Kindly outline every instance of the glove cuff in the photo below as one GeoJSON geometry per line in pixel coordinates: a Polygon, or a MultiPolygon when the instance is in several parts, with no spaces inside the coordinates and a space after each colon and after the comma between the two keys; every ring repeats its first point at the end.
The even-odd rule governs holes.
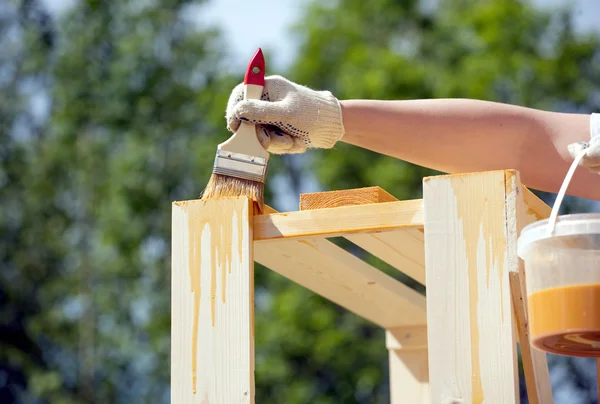
{"type": "Polygon", "coordinates": [[[574,160],[584,149],[587,150],[585,156],[581,160],[579,165],[589,168],[593,171],[600,171],[600,113],[592,113],[590,116],[590,138],[589,142],[579,142],[568,145],[568,152],[574,160]]]}
{"type": "Polygon", "coordinates": [[[333,147],[343,136],[345,132],[343,125],[341,104],[338,99],[329,91],[318,91],[316,96],[318,101],[318,132],[310,139],[312,147],[324,148],[328,149],[333,147]]]}

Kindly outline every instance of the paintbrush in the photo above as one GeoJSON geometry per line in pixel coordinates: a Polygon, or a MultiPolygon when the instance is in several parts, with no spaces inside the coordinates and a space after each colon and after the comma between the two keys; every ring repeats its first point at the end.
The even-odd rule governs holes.
{"type": "MultiPolygon", "coordinates": [[[[256,213],[262,213],[264,206],[264,185],[269,158],[269,154],[261,145],[256,134],[255,125],[246,121],[242,121],[237,131],[226,141],[218,145],[215,160],[211,177],[200,199],[205,200],[243,196],[253,200],[256,213]]],[[[262,50],[259,48],[252,58],[246,70],[244,81],[244,99],[260,99],[264,88],[265,62],[262,50]]]]}

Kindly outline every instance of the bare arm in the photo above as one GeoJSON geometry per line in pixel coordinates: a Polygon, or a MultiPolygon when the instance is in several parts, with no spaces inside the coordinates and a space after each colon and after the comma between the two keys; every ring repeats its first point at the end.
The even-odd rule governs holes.
{"type": "MultiPolygon", "coordinates": [[[[558,192],[572,159],[567,150],[568,144],[580,141],[589,141],[589,114],[556,113],[492,102],[463,99],[434,99],[398,101],[357,100],[342,101],[343,121],[346,132],[341,141],[419,165],[448,173],[482,171],[501,169],[515,169],[520,172],[522,182],[528,187],[549,192],[558,192]]],[[[567,193],[579,197],[600,200],[600,176],[581,166],[576,172],[567,193]]]]}

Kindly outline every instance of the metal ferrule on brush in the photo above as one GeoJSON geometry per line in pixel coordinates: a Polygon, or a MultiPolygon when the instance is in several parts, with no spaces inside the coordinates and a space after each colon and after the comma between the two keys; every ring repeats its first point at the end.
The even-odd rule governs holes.
{"type": "MultiPolygon", "coordinates": [[[[221,175],[264,184],[266,176],[269,154],[262,146],[256,134],[256,126],[248,122],[241,122],[235,133],[229,139],[218,146],[212,174],[221,175]]],[[[263,92],[265,81],[265,68],[264,57],[259,47],[247,68],[244,80],[244,98],[259,100],[263,92]]]]}
{"type": "Polygon", "coordinates": [[[257,182],[264,183],[266,176],[268,160],[264,158],[226,151],[217,150],[216,156],[213,169],[213,173],[257,182]]]}

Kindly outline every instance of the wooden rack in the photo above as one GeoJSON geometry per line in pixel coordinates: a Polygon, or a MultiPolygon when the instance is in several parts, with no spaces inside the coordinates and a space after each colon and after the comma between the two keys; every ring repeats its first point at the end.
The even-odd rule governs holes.
{"type": "Polygon", "coordinates": [[[526,224],[549,216],[551,209],[520,183],[518,171],[497,171],[428,177],[423,180],[423,199],[399,201],[378,187],[302,195],[299,211],[278,213],[270,209],[263,215],[253,215],[251,201],[241,198],[203,202],[196,200],[172,203],[172,402],[212,404],[254,403],[254,261],[259,263],[385,329],[390,370],[391,402],[413,404],[492,403],[507,404],[519,402],[519,385],[517,345],[520,340],[529,403],[552,403],[552,397],[545,354],[529,348],[524,271],[516,252],[518,234],[526,224]],[[427,297],[327,240],[341,235],[426,287],[427,297]]]}

